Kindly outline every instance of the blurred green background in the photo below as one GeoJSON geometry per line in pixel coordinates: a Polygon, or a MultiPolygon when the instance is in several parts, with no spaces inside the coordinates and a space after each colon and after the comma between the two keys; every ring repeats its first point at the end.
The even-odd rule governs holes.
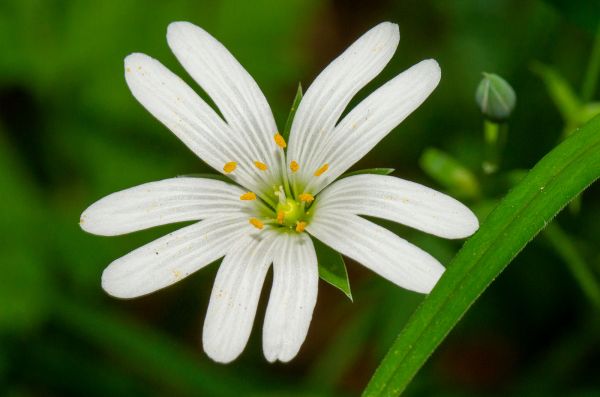
{"type": "MultiPolygon", "coordinates": [[[[213,363],[202,352],[199,335],[217,267],[216,263],[171,288],[129,302],[110,298],[100,288],[101,271],[112,260],[180,225],[174,225],[114,238],[90,236],[78,228],[79,215],[88,205],[109,193],[146,182],[178,175],[209,171],[198,159],[133,99],[124,82],[122,60],[131,51],[152,55],[192,83],[168,49],[164,35],[169,21],[187,20],[200,25],[224,43],[255,78],[271,104],[280,128],[285,120],[299,80],[306,88],[320,70],[364,31],[385,19],[400,24],[401,40],[397,54],[381,75],[358,95],[355,102],[404,69],[425,57],[439,60],[443,79],[431,98],[354,168],[395,167],[395,175],[444,190],[433,174],[419,167],[419,159],[427,147],[436,147],[454,157],[479,179],[481,195],[461,194],[464,201],[482,216],[510,187],[511,170],[528,169],[560,141],[564,127],[578,122],[564,118],[552,99],[552,81],[542,79],[534,61],[549,65],[578,93],[584,81],[600,15],[597,1],[384,1],[267,1],[170,1],[114,0],[97,2],[58,0],[1,0],[0,13],[0,396],[358,396],[390,344],[423,296],[401,290],[348,260],[354,303],[325,283],[320,284],[319,298],[308,338],[297,358],[289,364],[269,365],[262,356],[260,337],[267,287],[248,347],[238,361],[226,366],[213,363]],[[513,85],[518,98],[498,176],[484,176],[480,170],[483,153],[482,118],[473,98],[482,71],[499,73],[513,85]]],[[[554,229],[537,237],[480,299],[424,367],[405,395],[412,396],[600,396],[600,312],[596,293],[600,264],[600,190],[596,184],[581,197],[579,210],[573,206],[558,217],[554,229]]],[[[447,263],[461,245],[389,224],[398,233],[447,263]]]]}

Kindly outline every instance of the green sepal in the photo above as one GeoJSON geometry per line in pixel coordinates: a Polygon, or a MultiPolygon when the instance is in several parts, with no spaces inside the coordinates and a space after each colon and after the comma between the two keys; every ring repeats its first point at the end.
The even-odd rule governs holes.
{"type": "Polygon", "coordinates": [[[366,169],[358,170],[346,173],[342,175],[339,179],[357,175],[366,174],[387,175],[391,174],[396,170],[392,168],[369,168],[371,169],[366,169]]]}
{"type": "Polygon", "coordinates": [[[303,96],[303,92],[302,87],[300,82],[298,85],[297,91],[287,118],[284,130],[282,133],[282,135],[286,142],[287,142],[290,133],[293,120],[297,109],[300,103],[303,96]]]}
{"type": "Polygon", "coordinates": [[[320,278],[341,291],[352,301],[353,301],[351,290],[346,267],[342,256],[336,251],[314,238],[312,240],[314,245],[317,257],[319,274],[320,278]]]}

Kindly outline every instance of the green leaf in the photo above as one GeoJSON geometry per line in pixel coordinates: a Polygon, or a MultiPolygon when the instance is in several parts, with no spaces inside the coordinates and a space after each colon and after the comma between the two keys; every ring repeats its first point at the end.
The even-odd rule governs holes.
{"type": "Polygon", "coordinates": [[[319,275],[321,279],[342,291],[352,302],[353,300],[346,267],[342,257],[339,253],[318,240],[313,238],[314,247],[316,251],[319,269],[319,275]]]}
{"type": "Polygon", "coordinates": [[[421,168],[433,179],[451,192],[454,196],[461,197],[474,198],[479,196],[480,190],[479,183],[474,174],[457,160],[450,155],[440,150],[433,148],[427,148],[424,152],[419,161],[421,168]]]}
{"type": "Polygon", "coordinates": [[[568,124],[574,122],[581,106],[580,100],[579,99],[570,85],[557,71],[550,67],[537,62],[534,62],[531,67],[532,71],[538,75],[542,80],[552,100],[561,114],[564,121],[568,124]]]}
{"type": "Polygon", "coordinates": [[[283,133],[282,135],[287,142],[291,129],[292,124],[295,114],[303,96],[303,92],[301,84],[299,83],[295,97],[293,101],[292,106],[288,115],[283,133]]]}
{"type": "Polygon", "coordinates": [[[371,169],[366,169],[358,170],[343,174],[339,179],[357,175],[366,174],[388,175],[394,172],[396,170],[392,168],[369,168],[371,169]]]}
{"type": "Polygon", "coordinates": [[[467,241],[448,267],[446,272],[430,295],[426,297],[401,332],[377,370],[364,392],[363,396],[380,396],[399,395],[408,385],[419,369],[474,302],[525,246],[571,200],[600,176],[600,117],[596,117],[582,128],[571,135],[542,159],[514,189],[510,191],[480,227],[479,231],[467,241]]]}

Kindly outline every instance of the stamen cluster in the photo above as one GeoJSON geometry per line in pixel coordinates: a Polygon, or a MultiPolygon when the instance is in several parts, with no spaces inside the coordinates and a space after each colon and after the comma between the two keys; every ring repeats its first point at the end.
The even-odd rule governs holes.
{"type": "MultiPolygon", "coordinates": [[[[305,192],[296,194],[290,186],[288,182],[287,170],[284,169],[283,184],[273,186],[273,195],[278,198],[277,202],[274,204],[261,199],[255,192],[248,191],[240,196],[240,200],[249,201],[258,200],[267,208],[266,216],[256,217],[249,218],[249,223],[261,231],[266,225],[293,230],[299,233],[303,232],[310,220],[310,208],[315,199],[311,193],[305,192]]],[[[274,136],[275,143],[282,152],[282,158],[285,159],[285,149],[287,146],[285,139],[278,131],[274,136]]],[[[237,167],[237,162],[231,161],[224,164],[223,169],[226,174],[233,173],[237,167]]],[[[293,160],[289,164],[289,169],[292,174],[297,172],[301,168],[297,161],[293,160]]],[[[328,170],[329,164],[325,163],[314,172],[314,176],[320,176],[328,170]]],[[[268,166],[264,163],[257,160],[253,162],[257,169],[261,171],[268,171],[268,166]]]]}

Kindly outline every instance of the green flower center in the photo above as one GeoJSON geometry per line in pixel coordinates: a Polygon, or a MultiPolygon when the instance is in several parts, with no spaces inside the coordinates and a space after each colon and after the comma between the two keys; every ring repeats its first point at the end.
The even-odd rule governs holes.
{"type": "Polygon", "coordinates": [[[297,201],[291,198],[286,198],[285,202],[278,202],[276,209],[277,223],[286,226],[296,228],[298,223],[304,221],[305,215],[304,204],[297,201]]]}

